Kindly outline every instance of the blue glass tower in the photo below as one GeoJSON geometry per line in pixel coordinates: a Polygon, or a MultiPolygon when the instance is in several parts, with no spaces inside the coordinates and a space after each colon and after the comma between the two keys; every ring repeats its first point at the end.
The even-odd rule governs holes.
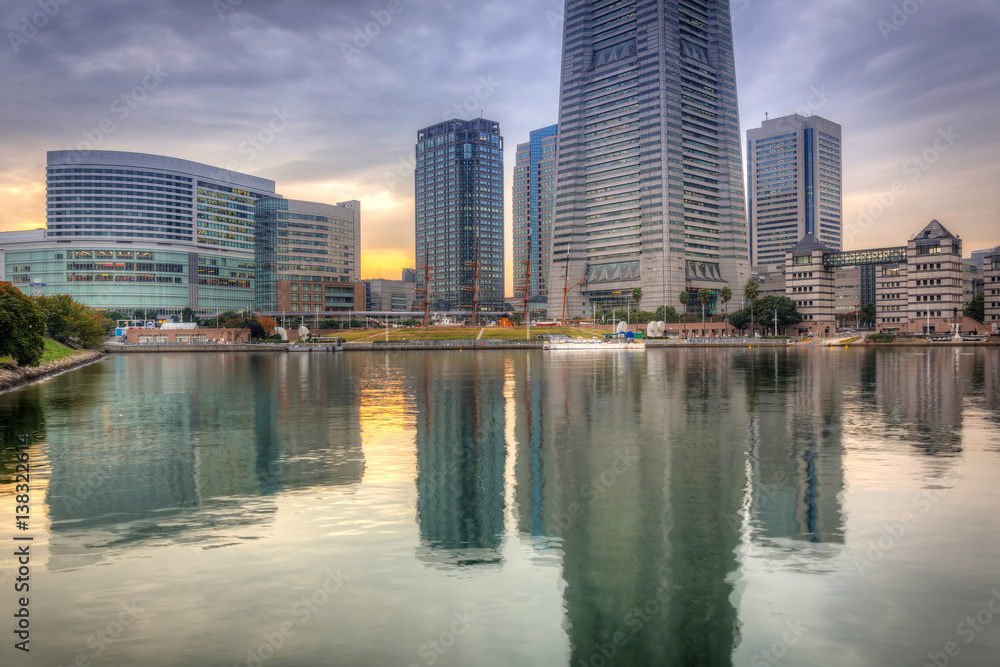
{"type": "Polygon", "coordinates": [[[515,293],[523,297],[526,291],[529,300],[539,305],[546,303],[549,287],[549,261],[555,190],[555,165],[557,124],[529,132],[529,141],[517,146],[513,188],[513,249],[515,293]]]}
{"type": "Polygon", "coordinates": [[[498,122],[480,118],[467,121],[453,119],[419,130],[416,148],[415,190],[416,264],[429,266],[430,284],[425,287],[426,271],[417,271],[417,292],[427,289],[431,310],[470,312],[475,299],[479,311],[498,312],[504,308],[503,151],[503,142],[498,122]]]}

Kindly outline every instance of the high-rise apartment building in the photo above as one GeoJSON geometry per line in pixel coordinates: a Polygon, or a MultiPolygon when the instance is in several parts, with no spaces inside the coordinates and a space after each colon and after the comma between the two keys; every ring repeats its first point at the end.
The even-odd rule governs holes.
{"type": "Polygon", "coordinates": [[[479,311],[501,311],[504,307],[503,145],[498,122],[480,118],[471,120],[452,119],[420,130],[417,137],[415,170],[417,294],[424,294],[425,288],[431,309],[441,311],[464,311],[470,313],[475,302],[479,311]],[[429,285],[424,284],[429,272],[429,285]]]}
{"type": "Polygon", "coordinates": [[[580,316],[595,308],[622,304],[623,296],[639,286],[643,291],[640,307],[650,311],[661,305],[680,307],[678,293],[710,289],[713,305],[719,289],[727,284],[737,293],[749,276],[750,266],[729,0],[566,0],[558,132],[557,185],[550,280],[549,312],[562,312],[564,285],[570,288],[565,309],[567,317],[580,316]]]}
{"type": "Polygon", "coordinates": [[[530,132],[529,141],[517,146],[513,188],[513,263],[515,295],[523,298],[526,294],[531,304],[544,305],[547,299],[549,287],[549,272],[555,192],[557,126],[553,125],[530,132]]]}
{"type": "Polygon", "coordinates": [[[792,115],[763,121],[762,127],[747,130],[749,211],[750,216],[751,250],[754,265],[784,265],[786,253],[809,233],[833,251],[842,250],[842,189],[841,126],[821,117],[792,115]]]}
{"type": "Polygon", "coordinates": [[[359,282],[359,260],[361,204],[355,200],[334,205],[276,198],[267,198],[256,201],[256,303],[258,309],[267,312],[317,312],[360,311],[365,309],[364,285],[359,282]]]}

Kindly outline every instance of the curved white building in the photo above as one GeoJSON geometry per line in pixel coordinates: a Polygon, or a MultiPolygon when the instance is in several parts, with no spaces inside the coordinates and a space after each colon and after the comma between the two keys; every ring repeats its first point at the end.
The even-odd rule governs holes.
{"type": "Polygon", "coordinates": [[[126,312],[148,308],[163,316],[178,314],[187,306],[203,314],[251,308],[254,301],[254,206],[257,199],[276,196],[273,181],[195,162],[151,154],[110,151],[49,151],[47,171],[47,230],[0,233],[0,276],[24,289],[44,294],[68,294],[92,307],[126,312]]]}

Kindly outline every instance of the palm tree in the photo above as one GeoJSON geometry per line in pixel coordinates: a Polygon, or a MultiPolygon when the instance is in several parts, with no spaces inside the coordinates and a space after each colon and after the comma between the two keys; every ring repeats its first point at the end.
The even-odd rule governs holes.
{"type": "Polygon", "coordinates": [[[702,305],[703,317],[703,326],[702,335],[704,335],[705,329],[705,310],[706,306],[710,299],[711,294],[708,289],[703,288],[698,291],[698,299],[702,305]]]}
{"type": "Polygon", "coordinates": [[[684,327],[685,339],[686,337],[686,318],[687,314],[686,307],[689,301],[690,296],[688,291],[684,290],[679,294],[678,298],[683,307],[683,312],[682,316],[684,323],[684,327]]]}
{"type": "Polygon", "coordinates": [[[719,298],[723,301],[724,309],[724,323],[728,325],[728,301],[732,298],[733,294],[731,288],[726,284],[719,292],[719,298]]]}
{"type": "Polygon", "coordinates": [[[723,301],[724,307],[724,316],[728,319],[728,301],[732,299],[733,293],[730,287],[727,285],[722,287],[719,293],[719,298],[723,301]]]}
{"type": "Polygon", "coordinates": [[[744,297],[750,302],[751,310],[750,328],[752,332],[754,322],[753,309],[754,303],[758,296],[758,290],[759,286],[757,282],[751,279],[744,287],[744,297]]]}
{"type": "Polygon", "coordinates": [[[632,289],[631,297],[636,307],[637,319],[638,324],[638,319],[639,305],[642,298],[643,292],[641,287],[636,287],[632,289]]]}

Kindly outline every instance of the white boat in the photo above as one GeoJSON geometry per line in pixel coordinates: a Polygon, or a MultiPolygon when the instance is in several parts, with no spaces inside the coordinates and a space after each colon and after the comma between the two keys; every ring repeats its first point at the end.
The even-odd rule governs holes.
{"type": "Polygon", "coordinates": [[[584,350],[601,351],[616,350],[645,351],[645,343],[641,340],[637,341],[633,339],[629,341],[618,339],[609,340],[577,338],[573,339],[566,339],[552,340],[544,345],[543,349],[555,351],[564,350],[584,350]]]}

